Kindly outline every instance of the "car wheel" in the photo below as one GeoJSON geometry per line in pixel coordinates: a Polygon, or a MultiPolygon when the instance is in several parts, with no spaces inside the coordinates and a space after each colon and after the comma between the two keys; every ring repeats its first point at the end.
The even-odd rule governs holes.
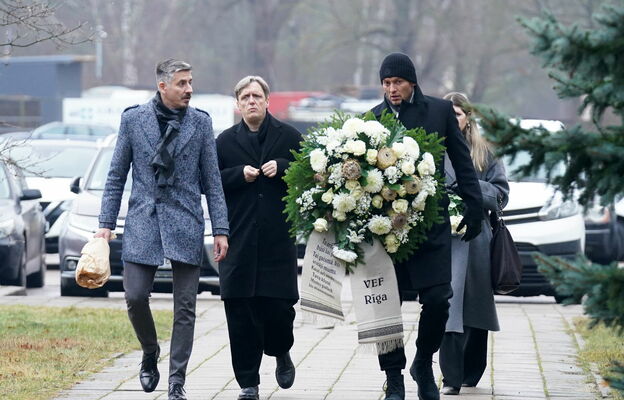
{"type": "Polygon", "coordinates": [[[14,279],[8,279],[3,281],[2,284],[12,286],[26,287],[26,245],[24,244],[18,267],[18,276],[14,279]]]}
{"type": "Polygon", "coordinates": [[[47,268],[45,261],[45,243],[46,242],[42,241],[41,251],[39,259],[40,259],[39,263],[39,267],[38,271],[33,274],[27,276],[26,287],[31,288],[42,288],[45,284],[45,277],[47,268]]]}
{"type": "Polygon", "coordinates": [[[79,286],[74,280],[66,279],[61,278],[60,285],[60,292],[61,296],[69,296],[92,297],[108,297],[108,291],[102,288],[96,289],[87,289],[79,286]]]}

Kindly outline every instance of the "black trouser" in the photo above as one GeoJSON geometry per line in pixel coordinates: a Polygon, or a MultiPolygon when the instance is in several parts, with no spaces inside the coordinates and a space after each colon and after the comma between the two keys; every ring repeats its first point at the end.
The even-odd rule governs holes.
{"type": "MultiPolygon", "coordinates": [[[[170,351],[169,383],[185,383],[186,371],[193,345],[197,291],[199,283],[200,268],[193,265],[172,261],[173,283],[174,317],[170,351]]],[[[123,282],[129,318],[144,352],[151,353],[157,350],[158,343],[155,326],[149,304],[149,299],[157,267],[149,265],[128,262],[124,262],[124,269],[123,282]]]]}
{"type": "Polygon", "coordinates": [[[488,331],[482,329],[464,326],[464,333],[452,332],[445,333],[440,350],[439,362],[443,377],[443,382],[445,386],[461,387],[463,383],[469,386],[476,386],[481,378],[487,366],[487,351],[488,331]]]}
{"type": "MultiPolygon", "coordinates": [[[[449,299],[452,295],[452,291],[450,283],[425,288],[418,290],[418,298],[422,307],[419,320],[418,335],[416,341],[417,353],[418,357],[429,358],[439,349],[445,331],[445,327],[448,317],[449,299]]],[[[405,368],[406,362],[405,352],[403,348],[399,348],[389,353],[379,355],[379,362],[381,370],[385,371],[392,370],[401,370],[405,368]]]]}
{"type": "Polygon", "coordinates": [[[294,304],[298,301],[294,299],[286,299],[263,297],[253,297],[251,298],[241,298],[225,299],[224,301],[233,367],[236,379],[241,388],[256,386],[260,383],[259,370],[263,354],[270,356],[281,356],[290,350],[294,342],[293,329],[293,323],[295,316],[294,304]]]}

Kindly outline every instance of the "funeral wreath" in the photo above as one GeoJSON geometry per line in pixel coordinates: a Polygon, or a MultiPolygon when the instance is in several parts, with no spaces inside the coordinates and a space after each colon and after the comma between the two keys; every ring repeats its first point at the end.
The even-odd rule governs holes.
{"type": "Polygon", "coordinates": [[[359,119],[336,113],[330,121],[310,130],[283,178],[288,186],[286,209],[293,236],[306,237],[314,230],[321,232],[332,230],[336,236],[332,254],[346,263],[348,269],[362,262],[363,255],[359,243],[371,243],[378,238],[394,262],[400,262],[409,256],[426,237],[426,231],[440,219],[438,201],[443,191],[442,178],[436,167],[445,150],[437,133],[427,133],[422,128],[408,130],[390,113],[384,113],[378,122],[370,112],[359,119]]]}

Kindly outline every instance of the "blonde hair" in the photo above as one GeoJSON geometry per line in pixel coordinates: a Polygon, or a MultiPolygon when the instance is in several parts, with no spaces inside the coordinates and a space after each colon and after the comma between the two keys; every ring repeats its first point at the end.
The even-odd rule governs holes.
{"type": "Polygon", "coordinates": [[[468,108],[469,100],[465,94],[458,92],[450,92],[444,96],[444,100],[450,100],[454,106],[459,107],[466,115],[467,123],[462,132],[468,144],[474,167],[481,172],[485,170],[488,164],[488,159],[491,153],[491,146],[481,134],[478,126],[472,115],[472,113],[468,108]]]}
{"type": "Polygon", "coordinates": [[[234,90],[235,97],[238,101],[238,97],[241,91],[254,82],[257,82],[260,86],[266,98],[268,98],[270,93],[269,87],[266,81],[262,77],[258,76],[254,76],[250,75],[243,78],[235,85],[234,90]]]}

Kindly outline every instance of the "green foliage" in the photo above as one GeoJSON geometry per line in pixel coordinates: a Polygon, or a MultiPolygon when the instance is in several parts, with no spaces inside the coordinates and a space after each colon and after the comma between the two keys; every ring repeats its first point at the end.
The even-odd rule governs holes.
{"type": "Polygon", "coordinates": [[[604,204],[610,203],[620,194],[624,192],[624,181],[620,177],[624,171],[624,129],[623,125],[602,127],[600,119],[608,109],[620,117],[624,117],[624,6],[606,6],[603,13],[595,17],[597,29],[589,31],[575,26],[569,27],[561,25],[550,13],[544,17],[520,21],[534,38],[532,53],[542,58],[545,66],[550,69],[550,75],[556,82],[555,89],[561,98],[584,96],[580,112],[589,108],[596,131],[587,131],[578,125],[552,134],[542,128],[524,130],[511,118],[485,106],[476,106],[475,110],[481,117],[481,124],[486,132],[488,139],[496,145],[498,155],[513,155],[520,151],[527,151],[531,156],[531,162],[518,171],[525,175],[535,172],[543,166],[550,170],[560,161],[568,166],[563,176],[550,176],[548,180],[567,196],[579,189],[581,204],[590,204],[598,194],[604,204]]]}

